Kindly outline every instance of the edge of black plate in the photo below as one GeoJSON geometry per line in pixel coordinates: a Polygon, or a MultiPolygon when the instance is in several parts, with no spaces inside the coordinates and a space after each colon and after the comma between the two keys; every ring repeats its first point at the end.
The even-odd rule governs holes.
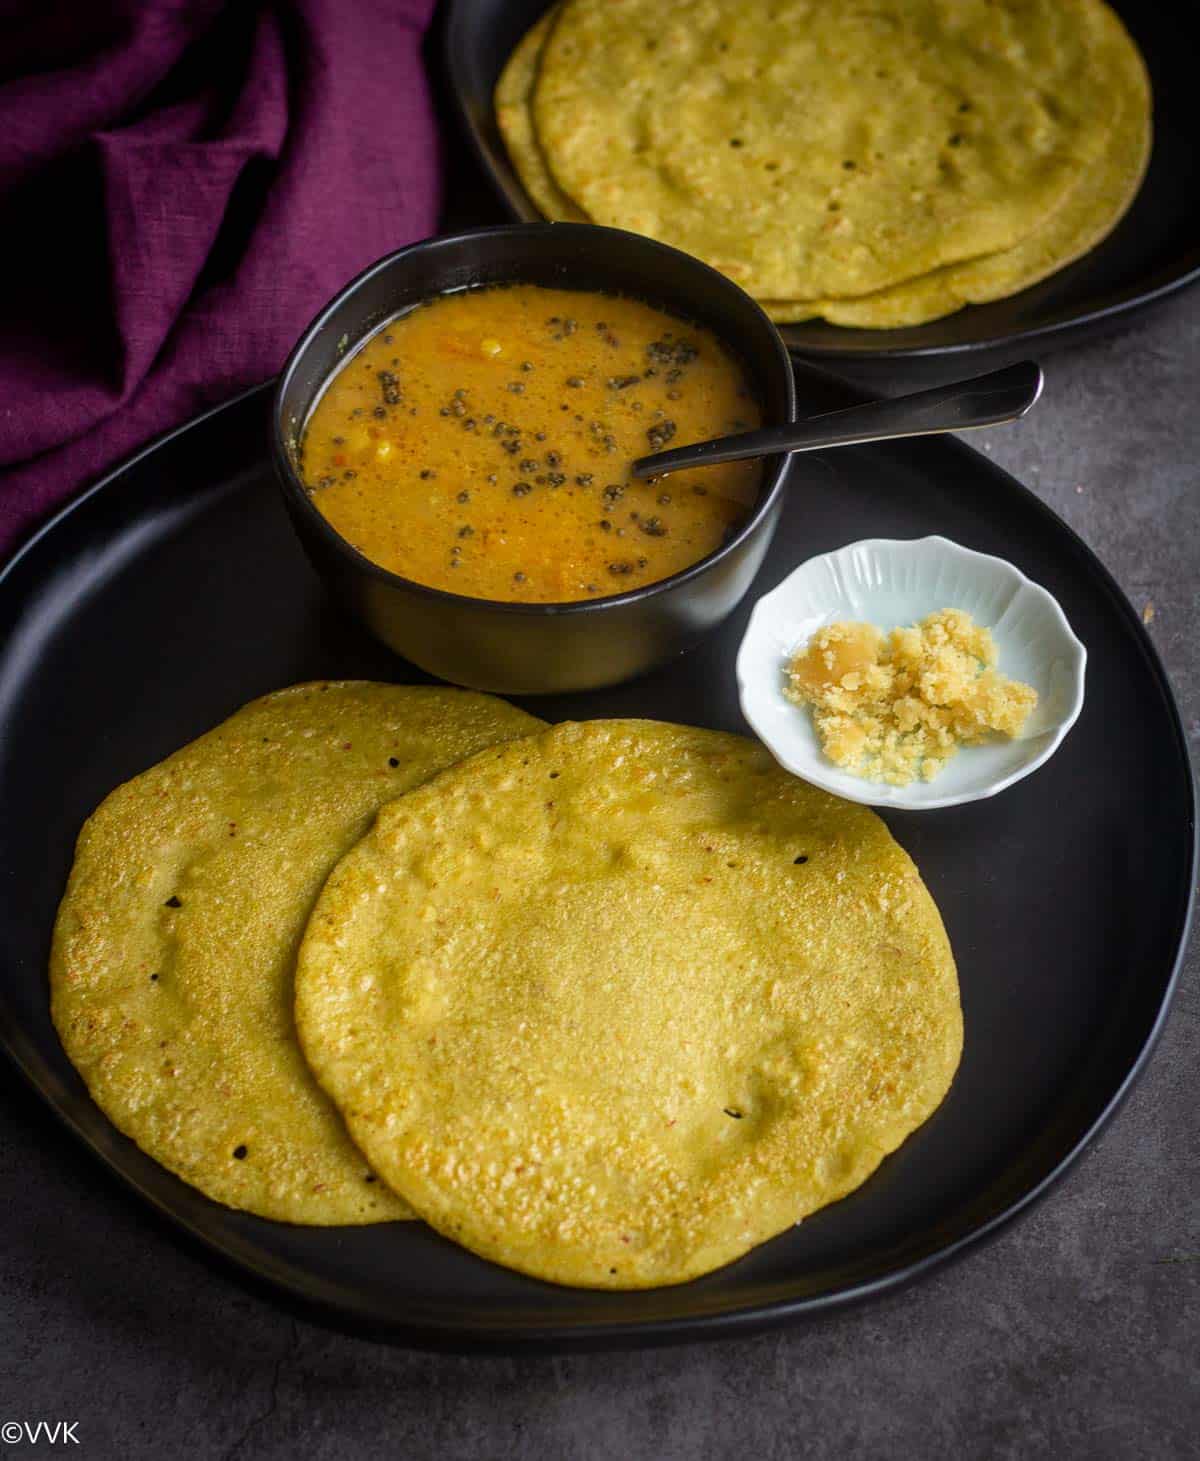
{"type": "MultiPolygon", "coordinates": [[[[105,1152],[50,1094],[34,1070],[21,1058],[7,1011],[0,1007],[0,1045],[12,1065],[62,1124],[125,1190],[135,1192],[155,1214],[222,1270],[281,1301],[291,1311],[340,1330],[415,1348],[474,1353],[542,1353],[657,1346],[690,1341],[747,1336],[869,1300],[905,1286],[998,1234],[1007,1224],[1048,1193],[1116,1113],[1145,1068],[1164,1027],[1178,982],[1196,905],[1196,867],[1200,852],[1200,832],[1196,821],[1197,787],[1178,705],[1156,647],[1119,584],[1080,536],[1028,487],[985,457],[988,466],[1062,531],[1129,624],[1166,705],[1179,756],[1188,773],[1188,821],[1192,832],[1186,892],[1178,912],[1175,956],[1152,1025],[1115,1091],[1070,1148],[1027,1190],[958,1237],[880,1277],[800,1298],[749,1306],[732,1312],[612,1323],[462,1326],[425,1320],[382,1323],[342,1304],[307,1294],[238,1255],[150,1191],[105,1152]]],[[[0,592],[16,569],[58,526],[91,499],[119,483],[124,473],[184,433],[260,393],[266,398],[275,383],[268,380],[157,436],[52,515],[0,565],[0,592]]],[[[962,442],[947,441],[952,450],[978,455],[962,442]]],[[[840,389],[862,394],[834,377],[840,389]]],[[[821,378],[826,373],[806,365],[804,369],[821,378]]]]}
{"type": "MultiPolygon", "coordinates": [[[[1126,316],[1149,307],[1200,281],[1200,247],[1188,251],[1176,264],[1160,270],[1157,284],[1132,286],[1083,311],[1067,310],[1041,323],[1022,329],[963,341],[921,345],[853,344],[850,338],[871,332],[846,330],[846,342],[796,338],[788,324],[777,325],[791,355],[823,363],[848,362],[892,362],[912,359],[935,360],[947,357],[979,354],[1026,346],[1035,342],[1060,344],[1073,336],[1117,327],[1126,316]]],[[[481,121],[467,101],[462,83],[463,54],[470,41],[464,0],[447,0],[441,20],[440,48],[447,86],[462,133],[466,136],[474,156],[503,208],[518,221],[544,221],[544,217],[516,178],[498,166],[496,150],[485,136],[481,121]]]]}

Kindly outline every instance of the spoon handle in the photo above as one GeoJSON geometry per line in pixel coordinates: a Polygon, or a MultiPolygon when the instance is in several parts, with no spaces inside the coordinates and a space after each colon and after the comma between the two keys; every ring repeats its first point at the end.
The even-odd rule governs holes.
{"type": "Polygon", "coordinates": [[[635,460],[631,469],[634,477],[656,477],[673,471],[783,452],[808,451],[881,440],[965,430],[1012,421],[1026,414],[1040,396],[1044,379],[1038,364],[1028,360],[976,377],[910,394],[851,407],[799,421],[668,450],[635,460]]]}

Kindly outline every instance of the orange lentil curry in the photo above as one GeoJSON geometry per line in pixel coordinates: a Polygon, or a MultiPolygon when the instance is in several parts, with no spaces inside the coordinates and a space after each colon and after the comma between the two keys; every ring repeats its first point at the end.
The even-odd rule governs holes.
{"type": "Polygon", "coordinates": [[[314,503],[338,533],[374,562],[415,582],[471,596],[513,601],[562,602],[617,593],[670,576],[716,550],[741,523],[757,498],[761,468],[755,461],[710,466],[649,483],[631,478],[630,462],[652,451],[761,426],[761,415],[738,365],[711,334],[634,299],[522,285],[473,289],[436,298],[383,327],[335,374],[311,415],[302,444],[302,472],[314,503]]]}

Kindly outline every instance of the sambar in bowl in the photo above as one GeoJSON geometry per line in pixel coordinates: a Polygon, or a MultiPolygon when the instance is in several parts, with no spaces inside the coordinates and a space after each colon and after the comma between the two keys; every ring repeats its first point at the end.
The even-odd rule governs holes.
{"type": "Polygon", "coordinates": [[[428,241],[385,258],[348,286],[310,327],[289,359],[274,402],[275,459],[288,510],[312,561],[337,595],[390,647],[430,672],[462,685],[514,694],[594,688],[626,680],[681,650],[727,615],[747,590],[775,527],[787,457],[707,467],[649,484],[632,478],[629,464],[652,450],[793,418],[794,390],[786,350],[764,313],[735,284],[688,256],[636,235],[584,225],[517,225],[428,241]]]}

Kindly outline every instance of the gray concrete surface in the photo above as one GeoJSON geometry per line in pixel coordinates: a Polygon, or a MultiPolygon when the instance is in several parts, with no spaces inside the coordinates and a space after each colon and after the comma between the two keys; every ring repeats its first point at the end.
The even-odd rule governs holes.
{"type": "MultiPolygon", "coordinates": [[[[3,1445],[2,1455],[73,1453],[96,1458],[407,1458],[592,1461],[811,1458],[1168,1458],[1200,1455],[1200,1145],[1197,1138],[1197,1073],[1200,1068],[1200,968],[1193,948],[1173,1013],[1147,1073],[1115,1121],[1048,1200],[986,1247],[905,1292],[860,1310],[768,1337],[661,1351],[551,1359],[460,1359],[396,1351],[295,1322],[185,1251],[72,1144],[9,1077],[0,1089],[0,1419],[76,1420],[79,1446],[3,1445]]],[[[1200,633],[1200,289],[1107,340],[1049,356],[1046,400],[1026,423],[975,440],[1037,490],[1094,546],[1149,622],[1176,686],[1193,748],[1200,732],[1200,682],[1194,645],[1200,633]]]]}

